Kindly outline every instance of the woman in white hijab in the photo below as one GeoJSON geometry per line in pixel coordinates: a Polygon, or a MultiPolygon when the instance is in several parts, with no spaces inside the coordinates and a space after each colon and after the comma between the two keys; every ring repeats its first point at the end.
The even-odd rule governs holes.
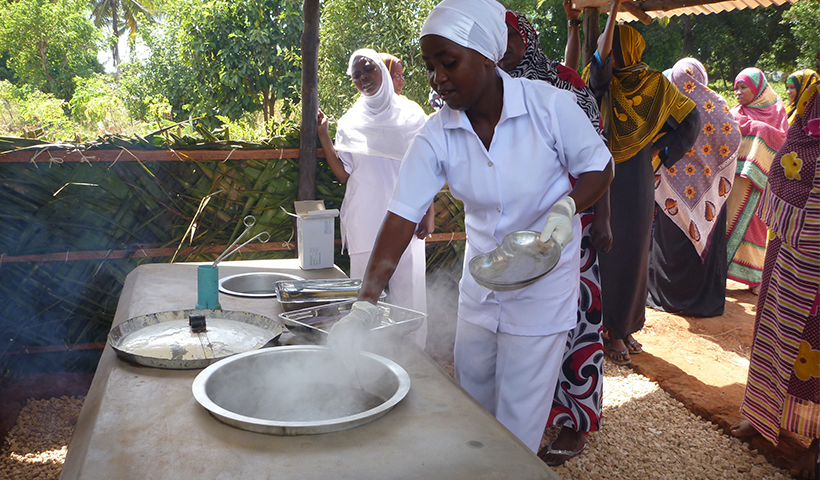
{"type": "MultiPolygon", "coordinates": [[[[335,147],[328,134],[328,119],[320,110],[318,121],[318,134],[329,166],[340,182],[347,184],[341,211],[342,250],[346,248],[350,256],[350,278],[362,278],[376,238],[395,186],[402,160],[412,139],[424,124],[426,116],[420,106],[408,99],[395,94],[390,74],[378,53],[370,49],[359,49],[351,55],[347,72],[361,95],[354,104],[338,121],[335,147]]],[[[434,216],[431,202],[428,214],[418,225],[416,235],[402,256],[395,274],[389,283],[390,302],[403,307],[426,313],[425,237],[432,233],[434,216]]],[[[422,349],[426,345],[426,322],[416,333],[416,341],[422,349]]]]}
{"type": "Polygon", "coordinates": [[[507,234],[521,229],[541,232],[541,241],[554,240],[563,250],[553,271],[529,287],[511,291],[490,291],[478,285],[465,265],[461,279],[454,355],[457,382],[533,451],[538,449],[548,418],[568,331],[576,325],[579,286],[581,224],[574,212],[585,210],[601,196],[611,181],[610,153],[571,93],[539,81],[514,79],[495,66],[508,47],[504,6],[493,0],[444,0],[432,10],[422,29],[420,43],[430,84],[446,105],[432,115],[411,144],[403,162],[395,191],[368,266],[360,294],[350,314],[333,326],[328,345],[344,354],[352,338],[377,321],[375,302],[433,197],[447,181],[451,192],[465,203],[467,241],[465,259],[496,249],[507,234]],[[574,187],[570,183],[569,174],[578,179],[574,187]]]}

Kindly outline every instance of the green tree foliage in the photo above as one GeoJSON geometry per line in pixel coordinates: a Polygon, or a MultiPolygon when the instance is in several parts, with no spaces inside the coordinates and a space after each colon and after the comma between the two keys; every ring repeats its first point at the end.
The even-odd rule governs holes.
{"type": "Polygon", "coordinates": [[[298,99],[301,76],[301,63],[300,48],[302,25],[301,2],[297,0],[215,0],[204,3],[199,0],[181,0],[176,6],[174,14],[179,16],[179,40],[181,59],[193,73],[196,82],[192,85],[196,112],[224,115],[232,119],[240,118],[243,113],[262,110],[266,121],[275,114],[274,107],[277,99],[286,100],[286,109],[298,99]]]}
{"type": "Polygon", "coordinates": [[[0,12],[0,51],[8,54],[8,66],[20,81],[63,99],[70,99],[75,87],[74,76],[86,76],[101,70],[96,54],[99,45],[100,33],[88,18],[89,9],[86,0],[18,0],[13,2],[5,2],[0,12]]]}
{"type": "Polygon", "coordinates": [[[72,119],[76,123],[83,125],[95,127],[104,133],[120,132],[124,131],[126,124],[130,124],[129,117],[118,92],[118,87],[110,76],[103,74],[96,74],[86,78],[76,78],[76,88],[73,96],[69,103],[72,119]]]}
{"type": "Polygon", "coordinates": [[[350,54],[359,48],[371,48],[377,51],[390,53],[402,60],[406,82],[403,94],[429,111],[428,96],[430,89],[419,46],[418,35],[429,11],[437,2],[433,0],[408,0],[400,5],[393,0],[328,0],[322,5],[320,32],[319,63],[319,100],[321,108],[332,117],[338,118],[348,109],[358,94],[349,77],[346,73],[350,54]]]}
{"type": "Polygon", "coordinates": [[[95,27],[110,27],[112,35],[109,40],[114,66],[118,66],[120,62],[118,46],[118,41],[121,35],[128,29],[129,35],[129,41],[134,42],[138,28],[138,22],[145,20],[151,22],[155,21],[153,0],[93,0],[93,16],[95,27]]]}
{"type": "Polygon", "coordinates": [[[503,4],[509,9],[524,14],[536,30],[541,48],[549,59],[563,62],[567,37],[567,20],[561,0],[511,0],[503,4]]]}
{"type": "Polygon", "coordinates": [[[711,77],[731,83],[736,75],[744,68],[756,66],[768,72],[785,69],[794,63],[796,50],[790,47],[794,40],[788,26],[781,23],[782,15],[790,9],[788,4],[779,7],[773,6],[766,8],[739,10],[708,15],[674,16],[665,23],[656,21],[647,26],[636,22],[631,24],[642,33],[648,44],[643,59],[653,68],[663,70],[672,66],[678,59],[689,56],[697,58],[705,65],[711,77]]]}
{"type": "Polygon", "coordinates": [[[65,138],[69,138],[68,129],[70,129],[71,123],[65,112],[66,102],[49,93],[45,93],[28,85],[17,86],[6,80],[0,80],[0,136],[39,137],[49,135],[65,138]]]}
{"type": "Polygon", "coordinates": [[[814,69],[815,61],[815,55],[820,49],[820,14],[820,2],[812,1],[804,1],[794,4],[783,16],[783,22],[789,26],[795,41],[788,46],[791,48],[798,47],[799,53],[797,59],[795,70],[806,68],[810,68],[814,69]]]}
{"type": "Polygon", "coordinates": [[[196,101],[194,97],[195,83],[195,73],[193,67],[181,55],[181,40],[175,32],[179,31],[179,17],[171,14],[165,16],[161,24],[149,26],[140,30],[140,36],[151,54],[145,59],[136,58],[121,64],[119,86],[122,99],[131,116],[140,120],[154,120],[151,114],[152,105],[155,99],[164,99],[170,106],[173,119],[180,121],[188,118],[196,101]]]}

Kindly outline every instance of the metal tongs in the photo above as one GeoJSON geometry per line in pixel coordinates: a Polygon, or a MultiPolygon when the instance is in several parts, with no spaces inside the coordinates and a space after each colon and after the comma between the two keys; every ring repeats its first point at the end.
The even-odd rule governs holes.
{"type": "Polygon", "coordinates": [[[212,267],[216,267],[218,263],[228,256],[234,254],[243,247],[255,240],[259,239],[261,243],[267,243],[270,239],[270,234],[267,232],[262,232],[256,235],[235,248],[231,250],[252,228],[256,223],[256,218],[252,215],[248,215],[243,219],[243,223],[246,227],[244,231],[236,238],[232,244],[228,246],[224,252],[213,262],[212,267]]]}

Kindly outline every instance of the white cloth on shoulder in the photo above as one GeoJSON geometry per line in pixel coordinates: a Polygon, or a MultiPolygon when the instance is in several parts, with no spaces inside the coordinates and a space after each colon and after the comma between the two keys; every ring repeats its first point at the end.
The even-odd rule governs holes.
{"type": "Polygon", "coordinates": [[[395,94],[389,72],[377,52],[371,49],[359,49],[352,54],[349,61],[348,74],[352,74],[354,60],[360,57],[368,58],[381,70],[382,82],[378,91],[371,96],[360,95],[355,104],[338,120],[335,145],[337,151],[363,154],[388,158],[401,161],[411,142],[426,120],[426,116],[420,106],[414,102],[395,94]]]}
{"type": "Polygon", "coordinates": [[[422,28],[420,37],[427,35],[438,35],[454,42],[459,45],[476,51],[496,63],[503,57],[507,48],[507,29],[505,21],[506,8],[495,0],[444,0],[431,10],[422,28]]]}

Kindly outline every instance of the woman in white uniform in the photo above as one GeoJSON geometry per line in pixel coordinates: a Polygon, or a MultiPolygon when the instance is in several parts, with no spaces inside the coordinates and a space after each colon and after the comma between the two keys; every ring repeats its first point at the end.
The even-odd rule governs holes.
{"type": "MultiPolygon", "coordinates": [[[[318,134],[329,166],[340,182],[347,184],[341,211],[342,250],[346,248],[350,256],[350,278],[362,278],[397,180],[402,159],[412,139],[424,124],[426,116],[420,106],[404,97],[395,94],[390,73],[378,53],[370,49],[359,49],[350,56],[348,72],[361,95],[356,102],[338,121],[335,147],[328,134],[328,119],[320,110],[318,121],[318,134]]],[[[419,222],[415,237],[405,251],[389,284],[390,302],[403,307],[426,313],[425,237],[432,233],[434,216],[431,202],[426,216],[419,222]]],[[[422,349],[425,345],[427,328],[426,322],[415,334],[416,342],[422,349]]]]}
{"type": "Polygon", "coordinates": [[[575,212],[585,210],[601,196],[611,182],[610,153],[575,100],[574,95],[543,82],[511,77],[495,66],[507,49],[506,9],[494,0],[444,0],[431,11],[422,29],[420,42],[431,85],[446,105],[431,116],[412,143],[404,159],[393,198],[366,271],[363,288],[350,314],[333,326],[328,345],[344,354],[350,354],[351,341],[376,322],[377,309],[373,303],[391,274],[432,198],[446,181],[452,193],[465,203],[467,240],[466,259],[496,249],[506,234],[518,230],[539,230],[543,241],[554,239],[563,249],[559,262],[552,272],[530,287],[508,292],[494,292],[479,286],[469,274],[466,263],[461,281],[455,348],[456,381],[532,450],[537,451],[547,422],[567,334],[576,324],[578,299],[581,226],[575,212]],[[579,179],[573,189],[568,174],[579,179]]]}

